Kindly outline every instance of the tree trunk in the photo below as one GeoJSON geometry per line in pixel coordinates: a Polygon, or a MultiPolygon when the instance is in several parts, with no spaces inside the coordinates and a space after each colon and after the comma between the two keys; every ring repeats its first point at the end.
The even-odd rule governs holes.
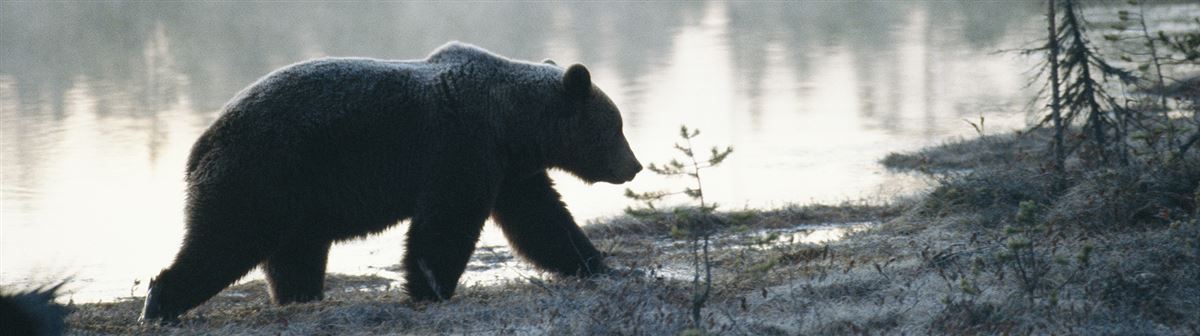
{"type": "Polygon", "coordinates": [[[1050,101],[1051,115],[1054,128],[1053,150],[1054,152],[1054,168],[1060,179],[1064,171],[1065,157],[1063,145],[1064,127],[1061,116],[1059,69],[1059,47],[1057,30],[1055,2],[1059,0],[1047,0],[1048,6],[1048,42],[1050,75],[1050,84],[1051,92],[1050,101]]]}
{"type": "Polygon", "coordinates": [[[1096,83],[1090,75],[1090,63],[1086,46],[1082,33],[1082,23],[1077,19],[1073,0],[1065,0],[1064,21],[1068,25],[1074,28],[1070,30],[1074,48],[1069,49],[1080,61],[1080,76],[1083,88],[1082,95],[1087,101],[1087,106],[1090,110],[1088,114],[1088,123],[1091,124],[1092,138],[1102,163],[1107,163],[1106,143],[1103,111],[1096,99],[1096,83]]]}

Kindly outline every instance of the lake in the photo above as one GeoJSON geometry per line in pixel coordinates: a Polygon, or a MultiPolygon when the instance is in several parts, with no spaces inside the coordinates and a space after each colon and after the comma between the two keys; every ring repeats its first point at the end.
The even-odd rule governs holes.
{"type": "MultiPolygon", "coordinates": [[[[72,276],[69,299],[89,302],[145,293],[145,281],[170,262],[183,234],[184,163],[193,140],[217,117],[220,107],[239,90],[277,67],[321,56],[358,56],[393,59],[418,59],[450,40],[469,42],[511,58],[588,64],[594,80],[621,108],[629,141],[643,163],[669,161],[680,123],[703,130],[698,145],[732,145],[736,150],[724,165],[703,172],[705,195],[725,208],[774,207],[792,203],[886,200],[893,195],[921,190],[925,183],[918,178],[888,172],[876,162],[889,152],[911,150],[977,133],[965,120],[984,120],[983,133],[1000,133],[1025,126],[1035,89],[1026,87],[1026,72],[1035,61],[997,50],[1022,47],[1043,30],[1040,3],[999,1],[968,3],[902,1],[886,2],[723,3],[719,2],[587,3],[224,3],[0,3],[0,284],[21,288],[72,276]]],[[[685,181],[664,179],[646,172],[627,185],[586,185],[563,173],[553,174],[566,202],[581,223],[617,214],[633,203],[621,196],[626,186],[640,191],[683,186],[685,181]]],[[[375,237],[334,247],[329,272],[378,275],[400,260],[404,225],[375,237]]],[[[490,225],[481,245],[505,244],[490,225]]]]}

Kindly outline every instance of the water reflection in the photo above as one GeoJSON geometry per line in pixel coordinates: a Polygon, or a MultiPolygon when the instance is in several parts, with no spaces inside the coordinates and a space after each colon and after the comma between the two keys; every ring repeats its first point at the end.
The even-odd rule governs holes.
{"type": "MultiPolygon", "coordinates": [[[[930,3],[904,2],[704,3],[700,2],[594,3],[111,3],[54,3],[0,2],[0,226],[0,283],[22,283],[34,276],[78,275],[77,300],[94,300],[126,294],[133,279],[145,279],[168,262],[182,232],[183,163],[190,145],[229,97],[261,75],[286,64],[325,55],[417,59],[448,40],[469,41],[514,58],[587,63],[597,81],[626,113],[627,133],[638,156],[647,161],[665,161],[680,122],[704,130],[701,144],[731,144],[738,149],[725,166],[706,175],[707,193],[727,207],[781,205],[789,202],[836,201],[890,193],[907,185],[874,164],[886,152],[910,149],[973,131],[959,120],[986,114],[990,129],[997,131],[1024,123],[1023,61],[992,51],[1018,45],[1040,30],[1037,2],[930,3]]],[[[374,239],[333,249],[331,271],[372,272],[399,259],[401,231],[392,230],[374,239]]],[[[555,175],[569,205],[581,220],[616,214],[628,204],[620,195],[625,186],[585,185],[562,174],[555,175]]],[[[675,183],[643,174],[632,187],[652,189],[675,183]]],[[[503,244],[489,224],[488,244],[503,244]]]]}

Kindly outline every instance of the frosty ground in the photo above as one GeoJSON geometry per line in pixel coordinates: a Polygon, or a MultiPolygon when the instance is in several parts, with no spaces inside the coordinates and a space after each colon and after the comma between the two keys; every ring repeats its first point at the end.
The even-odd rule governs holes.
{"type": "Polygon", "coordinates": [[[894,154],[882,161],[888,168],[920,172],[935,182],[928,193],[880,202],[789,206],[777,209],[722,209],[709,216],[690,208],[620,216],[587,226],[588,234],[621,273],[589,279],[560,278],[534,274],[497,284],[461,286],[454,299],[438,303],[411,303],[390,278],[329,274],[326,300],[317,303],[270,306],[263,283],[256,281],[235,286],[183,317],[180,325],[138,325],[141,298],[105,303],[73,305],[67,323],[71,334],[589,334],[743,334],[766,335],[819,334],[1195,334],[1200,333],[1200,228],[1197,211],[1200,159],[1194,153],[1173,165],[1073,171],[1064,180],[1050,179],[1043,161],[1045,133],[980,137],[915,152],[894,154]],[[711,261],[713,288],[698,325],[692,321],[694,256],[691,242],[705,226],[712,227],[711,261]],[[844,238],[825,242],[801,239],[813,225],[847,225],[844,238]]]}

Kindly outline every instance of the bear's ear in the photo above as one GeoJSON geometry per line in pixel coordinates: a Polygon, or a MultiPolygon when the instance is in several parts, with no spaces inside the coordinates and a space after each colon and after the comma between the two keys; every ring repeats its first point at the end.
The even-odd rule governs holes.
{"type": "Polygon", "coordinates": [[[564,87],[569,96],[577,97],[585,97],[589,94],[592,85],[588,69],[583,64],[572,64],[565,72],[562,79],[564,87]]]}
{"type": "Polygon", "coordinates": [[[547,58],[542,61],[542,63],[553,65],[557,65],[557,63],[551,59],[547,58]]]}

